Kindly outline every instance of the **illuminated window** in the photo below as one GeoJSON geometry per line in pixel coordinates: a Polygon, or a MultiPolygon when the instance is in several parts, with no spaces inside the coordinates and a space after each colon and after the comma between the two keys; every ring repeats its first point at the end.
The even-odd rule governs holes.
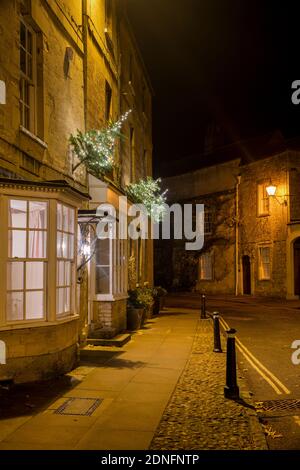
{"type": "MultiPolygon", "coordinates": [[[[127,276],[126,253],[127,241],[125,240],[114,239],[111,237],[103,239],[97,239],[95,251],[95,293],[100,300],[106,296],[113,296],[124,295],[127,291],[127,276]]],[[[117,234],[118,232],[118,222],[117,224],[117,234]]]]}
{"type": "Polygon", "coordinates": [[[270,252],[270,248],[269,246],[265,246],[263,247],[259,247],[259,279],[262,280],[269,280],[271,277],[271,265],[270,252]]]}
{"type": "Polygon", "coordinates": [[[46,292],[47,250],[48,208],[48,203],[43,201],[13,199],[9,200],[8,241],[7,286],[7,321],[35,320],[41,320],[45,318],[46,314],[46,292]]]}
{"type": "Polygon", "coordinates": [[[74,260],[75,254],[74,250],[75,218],[75,212],[73,208],[59,203],[57,206],[57,281],[56,279],[57,289],[56,310],[59,317],[70,315],[73,309],[74,287],[75,267],[74,260]]]}
{"type": "Polygon", "coordinates": [[[32,28],[22,19],[20,22],[20,38],[19,42],[20,48],[20,119],[21,125],[32,133],[36,133],[36,35],[32,28]]]}
{"type": "Polygon", "coordinates": [[[269,183],[259,183],[257,186],[257,190],[258,210],[258,215],[260,216],[269,214],[269,197],[266,190],[267,186],[269,186],[269,183]]]}
{"type": "Polygon", "coordinates": [[[212,280],[212,254],[210,253],[205,253],[200,256],[199,261],[199,276],[200,280],[212,280]]]}

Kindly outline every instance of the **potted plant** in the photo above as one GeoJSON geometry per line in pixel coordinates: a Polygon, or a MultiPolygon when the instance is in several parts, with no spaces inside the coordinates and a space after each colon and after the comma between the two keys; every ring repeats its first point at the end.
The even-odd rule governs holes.
{"type": "Polygon", "coordinates": [[[153,310],[155,315],[159,314],[160,310],[164,309],[165,297],[167,294],[167,290],[160,286],[156,286],[158,287],[154,287],[153,291],[154,301],[154,306],[153,310]]]}
{"type": "Polygon", "coordinates": [[[142,321],[142,323],[144,323],[146,319],[151,317],[152,315],[152,309],[154,302],[153,294],[153,290],[145,284],[144,287],[139,287],[138,290],[138,296],[139,302],[143,305],[144,309],[144,315],[142,321]]]}
{"type": "Polygon", "coordinates": [[[144,307],[139,298],[139,294],[138,289],[133,289],[128,291],[129,298],[127,304],[127,326],[128,330],[138,330],[141,326],[144,315],[144,307]]]}

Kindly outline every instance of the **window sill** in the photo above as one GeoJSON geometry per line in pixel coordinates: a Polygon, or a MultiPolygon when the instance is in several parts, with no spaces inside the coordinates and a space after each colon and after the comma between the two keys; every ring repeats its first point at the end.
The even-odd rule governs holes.
{"type": "Polygon", "coordinates": [[[49,148],[48,147],[47,143],[46,143],[41,139],[37,136],[21,125],[20,126],[20,132],[21,132],[43,147],[45,149],[49,148]]]}
{"type": "Polygon", "coordinates": [[[76,314],[67,318],[58,319],[55,321],[36,321],[18,322],[14,322],[6,323],[2,325],[0,325],[0,331],[6,331],[23,329],[34,328],[38,328],[54,326],[71,322],[71,321],[78,320],[80,316],[76,314]]]}
{"type": "Polygon", "coordinates": [[[270,213],[266,213],[264,214],[257,214],[257,218],[262,218],[271,216],[270,215],[270,213]]]}

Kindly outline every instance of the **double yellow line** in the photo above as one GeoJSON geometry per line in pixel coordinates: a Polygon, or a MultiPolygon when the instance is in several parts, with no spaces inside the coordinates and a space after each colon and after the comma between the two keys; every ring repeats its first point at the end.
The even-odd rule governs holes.
{"type": "MultiPolygon", "coordinates": [[[[278,395],[285,394],[289,394],[291,393],[289,389],[270,371],[252,354],[240,340],[236,336],[236,347],[241,353],[244,357],[251,365],[263,378],[274,390],[278,395]]],[[[226,322],[221,316],[220,318],[220,322],[224,329],[226,330],[230,329],[229,325],[226,322]]]]}

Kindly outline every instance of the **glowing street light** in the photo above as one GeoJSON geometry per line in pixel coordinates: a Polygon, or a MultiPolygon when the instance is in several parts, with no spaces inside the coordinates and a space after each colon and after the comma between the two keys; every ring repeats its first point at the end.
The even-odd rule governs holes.
{"type": "Polygon", "coordinates": [[[269,197],[270,196],[275,196],[276,194],[277,187],[274,185],[270,185],[266,187],[266,191],[269,197]]]}

